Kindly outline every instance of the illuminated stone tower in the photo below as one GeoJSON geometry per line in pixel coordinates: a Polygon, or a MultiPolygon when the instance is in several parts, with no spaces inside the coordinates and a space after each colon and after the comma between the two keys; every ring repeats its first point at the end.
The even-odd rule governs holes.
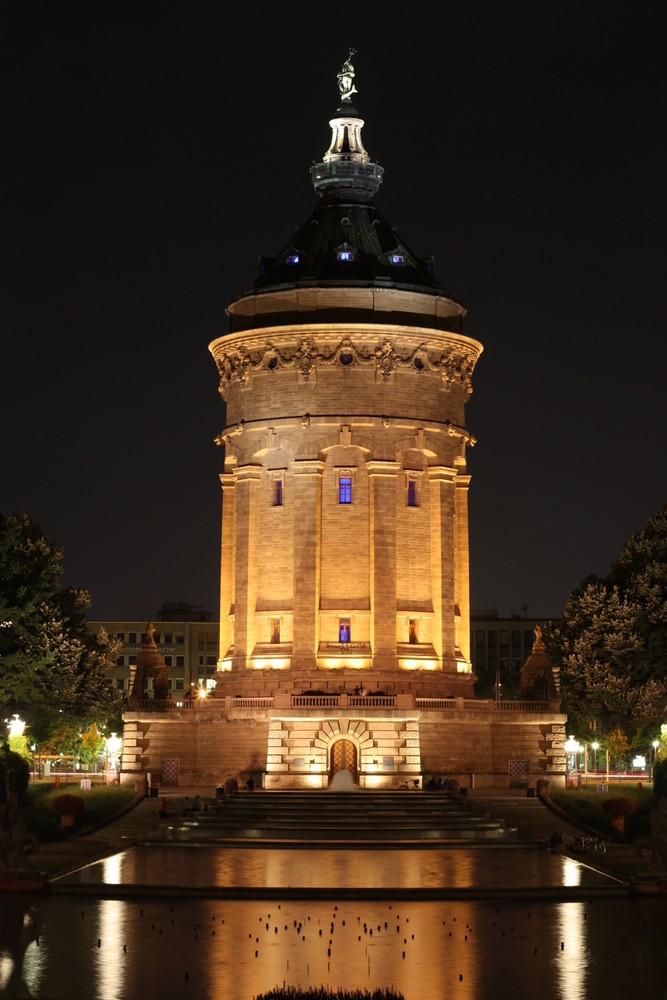
{"type": "Polygon", "coordinates": [[[439,286],[430,260],[418,258],[373,204],[384,173],[363,148],[361,118],[352,104],[354,71],[349,58],[339,75],[340,104],[331,122],[331,144],[310,173],[319,201],[309,218],[277,256],[263,261],[253,286],[228,307],[229,331],[209,345],[218,368],[227,421],[218,441],[223,446],[220,649],[213,696],[188,703],[170,699],[139,700],[124,717],[123,780],[160,772],[163,782],[252,778],[266,789],[338,786],[336,775],[363,788],[399,788],[440,775],[467,785],[522,786],[544,776],[563,784],[565,725],[554,689],[539,703],[530,684],[521,703],[475,699],[470,658],[468,525],[465,406],[481,345],[461,332],[465,309],[439,286]]]}
{"type": "Polygon", "coordinates": [[[356,670],[360,685],[386,688],[418,670],[430,672],[430,686],[445,694],[470,694],[468,533],[465,406],[481,344],[461,333],[465,308],[446,294],[434,276],[432,261],[417,257],[373,204],[384,173],[363,148],[361,118],[352,103],[354,69],[348,59],[339,75],[340,105],[331,123],[331,143],[321,162],[310,169],[319,204],[276,258],[262,260],[255,284],[228,307],[230,331],[209,345],[220,374],[220,391],[226,403],[227,425],[219,438],[224,447],[220,632],[220,668],[240,678],[249,670],[270,668],[294,672],[334,670],[340,686],[340,670],[356,670]]]}

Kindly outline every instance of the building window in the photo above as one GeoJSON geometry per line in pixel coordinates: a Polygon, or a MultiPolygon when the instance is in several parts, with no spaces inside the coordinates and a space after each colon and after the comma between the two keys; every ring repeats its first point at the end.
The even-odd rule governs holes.
{"type": "Polygon", "coordinates": [[[408,482],[407,501],[409,507],[418,507],[417,482],[415,479],[410,479],[408,482]]]}
{"type": "Polygon", "coordinates": [[[123,632],[117,632],[116,635],[116,639],[119,641],[124,643],[125,639],[125,633],[123,632]]]}
{"type": "Polygon", "coordinates": [[[164,660],[166,666],[171,667],[173,664],[173,660],[172,656],[166,656],[165,655],[164,660]]]}
{"type": "Polygon", "coordinates": [[[217,657],[215,656],[207,656],[206,661],[207,666],[211,666],[215,667],[217,664],[217,657]]]}
{"type": "Polygon", "coordinates": [[[137,633],[135,632],[129,632],[128,635],[128,642],[131,644],[136,644],[137,640],[137,633]]]}
{"type": "Polygon", "coordinates": [[[343,643],[347,643],[351,641],[351,618],[339,618],[339,642],[343,643]]]}
{"type": "Polygon", "coordinates": [[[418,639],[418,620],[412,618],[408,619],[409,641],[410,644],[417,644],[419,640],[418,639]]]}
{"type": "Polygon", "coordinates": [[[283,479],[277,479],[273,481],[273,506],[283,506],[283,479]]]}
{"type": "Polygon", "coordinates": [[[351,504],[351,476],[339,476],[339,504],[351,504]]]}
{"type": "Polygon", "coordinates": [[[287,256],[286,261],[287,265],[295,265],[300,263],[300,256],[298,253],[294,253],[287,256]]]}
{"type": "Polygon", "coordinates": [[[183,691],[185,686],[183,678],[176,678],[175,681],[175,689],[178,691],[183,691]]]}
{"type": "Polygon", "coordinates": [[[125,680],[122,678],[117,678],[116,681],[116,688],[119,690],[125,690],[125,680]]]}
{"type": "Polygon", "coordinates": [[[281,622],[281,618],[272,618],[270,622],[271,632],[271,638],[270,640],[272,644],[280,643],[281,622]]]}
{"type": "Polygon", "coordinates": [[[179,667],[184,667],[184,656],[177,656],[176,659],[176,666],[179,667]]]}
{"type": "Polygon", "coordinates": [[[116,666],[121,667],[125,666],[125,660],[124,656],[119,656],[116,660],[116,666]]]}
{"type": "Polygon", "coordinates": [[[136,656],[132,655],[131,655],[129,656],[128,657],[128,664],[129,666],[136,665],[136,656]]]}

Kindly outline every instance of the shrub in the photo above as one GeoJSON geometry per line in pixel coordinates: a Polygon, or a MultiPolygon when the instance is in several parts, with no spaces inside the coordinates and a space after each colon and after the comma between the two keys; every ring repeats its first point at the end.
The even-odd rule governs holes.
{"type": "Polygon", "coordinates": [[[84,809],[84,800],[79,796],[71,794],[62,794],[55,797],[52,804],[52,808],[60,815],[76,815],[84,809]]]}
{"type": "Polygon", "coordinates": [[[30,775],[30,769],[28,764],[20,754],[14,752],[5,745],[0,748],[0,804],[5,803],[11,793],[16,793],[17,801],[21,806],[26,798],[30,775]]]}
{"type": "Polygon", "coordinates": [[[602,809],[606,814],[617,817],[624,816],[631,816],[635,809],[634,804],[628,799],[624,797],[611,797],[603,801],[602,805],[602,809]]]}
{"type": "Polygon", "coordinates": [[[654,793],[658,798],[667,797],[667,757],[663,757],[654,764],[654,793]]]}

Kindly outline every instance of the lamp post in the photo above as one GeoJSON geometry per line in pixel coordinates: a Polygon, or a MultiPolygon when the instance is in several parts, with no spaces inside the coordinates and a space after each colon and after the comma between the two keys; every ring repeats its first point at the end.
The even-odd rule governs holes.
{"type": "Polygon", "coordinates": [[[597,751],[600,745],[597,741],[591,742],[591,748],[594,754],[593,761],[593,769],[597,776],[597,751]]]}
{"type": "Polygon", "coordinates": [[[110,736],[106,739],[105,743],[108,756],[108,763],[106,779],[107,783],[116,779],[118,768],[118,758],[122,745],[122,738],[118,737],[113,731],[110,736]],[[110,779],[109,774],[114,771],[114,778],[110,779]]]}
{"type": "Polygon", "coordinates": [[[652,763],[652,768],[651,777],[654,782],[655,771],[655,767],[657,755],[657,749],[661,742],[657,739],[652,741],[653,754],[652,763]]]}
{"type": "Polygon", "coordinates": [[[576,756],[581,748],[577,740],[572,735],[564,742],[564,748],[567,755],[567,769],[568,773],[576,769],[576,756]]]}

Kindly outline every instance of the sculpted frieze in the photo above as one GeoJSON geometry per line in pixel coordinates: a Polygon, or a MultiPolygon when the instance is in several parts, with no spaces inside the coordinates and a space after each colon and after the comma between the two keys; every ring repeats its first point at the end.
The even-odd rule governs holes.
{"type": "Polygon", "coordinates": [[[216,361],[220,378],[219,392],[225,397],[227,388],[234,383],[245,385],[252,374],[261,371],[272,373],[285,368],[296,370],[304,382],[314,378],[318,367],[338,366],[345,372],[356,366],[374,367],[377,379],[387,382],[398,369],[410,369],[418,375],[422,372],[438,373],[445,389],[460,383],[471,393],[471,378],[476,359],[473,353],[459,353],[452,348],[438,355],[422,343],[411,349],[407,347],[397,351],[391,340],[385,338],[375,346],[355,344],[349,337],[343,337],[333,349],[317,343],[311,338],[303,338],[297,345],[279,346],[271,342],[251,349],[244,345],[236,346],[217,354],[216,361]]]}

